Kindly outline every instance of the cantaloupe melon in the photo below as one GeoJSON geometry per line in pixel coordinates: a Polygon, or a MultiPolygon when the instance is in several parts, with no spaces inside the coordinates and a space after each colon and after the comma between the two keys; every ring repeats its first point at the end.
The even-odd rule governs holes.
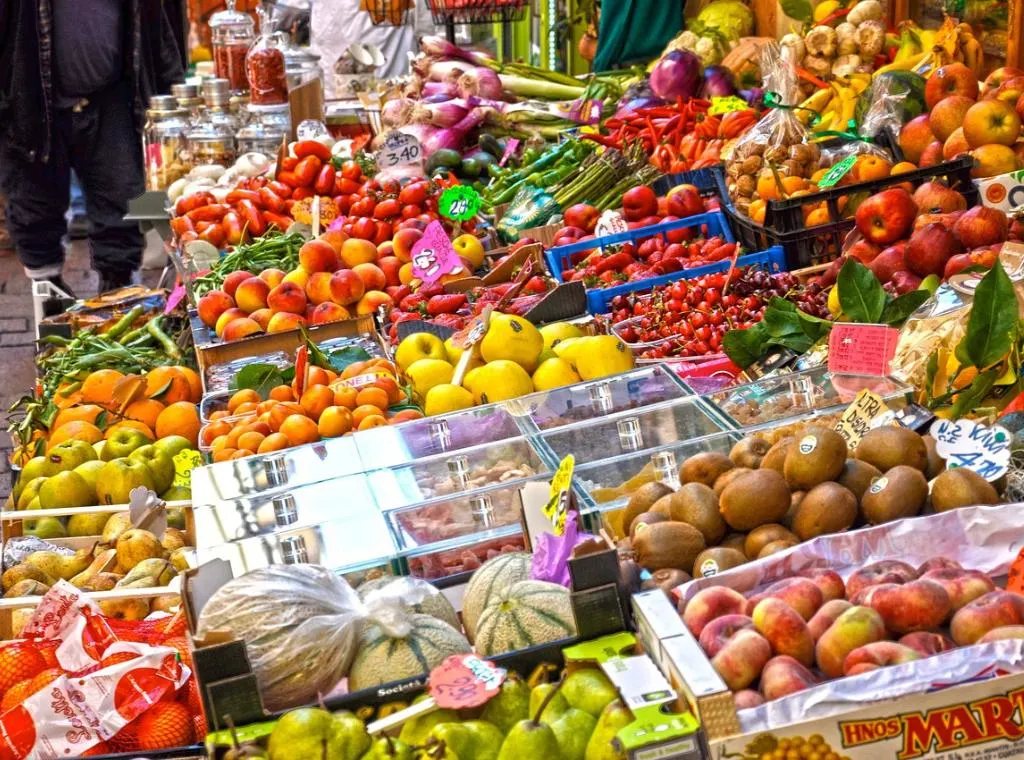
{"type": "Polygon", "coordinates": [[[406,636],[399,638],[390,637],[378,624],[369,624],[362,632],[358,650],[348,675],[350,691],[355,691],[428,673],[450,655],[472,651],[469,643],[464,636],[448,624],[429,615],[411,614],[408,619],[410,630],[406,636]]]}
{"type": "Polygon", "coordinates": [[[482,655],[492,655],[521,649],[575,635],[576,631],[568,590],[558,584],[528,580],[515,583],[493,596],[476,622],[475,650],[482,655]]]}
{"type": "MultiPolygon", "coordinates": [[[[443,594],[435,589],[418,603],[405,605],[410,612],[429,615],[449,624],[456,630],[460,630],[461,626],[455,609],[443,594]]],[[[422,584],[429,587],[428,582],[415,578],[386,576],[381,578],[366,581],[356,589],[361,599],[365,601],[367,596],[372,592],[380,590],[395,582],[409,586],[422,584]]]]}
{"type": "Polygon", "coordinates": [[[489,560],[476,570],[468,583],[463,600],[462,618],[463,626],[470,641],[474,640],[477,620],[493,596],[503,591],[513,584],[528,579],[531,566],[531,555],[523,552],[512,552],[499,555],[489,560]]]}

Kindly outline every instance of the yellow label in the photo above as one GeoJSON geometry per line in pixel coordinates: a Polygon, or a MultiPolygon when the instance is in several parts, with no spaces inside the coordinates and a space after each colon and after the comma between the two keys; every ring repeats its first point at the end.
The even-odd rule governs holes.
{"type": "Polygon", "coordinates": [[[549,495],[549,499],[543,510],[545,515],[553,524],[556,535],[564,535],[565,525],[569,502],[569,493],[574,465],[574,456],[570,454],[563,459],[552,479],[549,495]]]}
{"type": "Polygon", "coordinates": [[[890,411],[882,398],[877,394],[867,389],[862,389],[835,425],[835,429],[847,442],[848,448],[852,449],[858,445],[864,434],[875,425],[871,424],[882,415],[890,411]]]}
{"type": "Polygon", "coordinates": [[[750,108],[749,104],[744,100],[735,96],[721,97],[717,96],[711,98],[711,104],[708,113],[714,115],[746,110],[750,108]]]}
{"type": "Polygon", "coordinates": [[[172,486],[176,487],[191,488],[191,480],[192,470],[202,465],[201,455],[199,451],[192,449],[184,449],[176,454],[173,458],[175,469],[175,474],[172,486]]]}

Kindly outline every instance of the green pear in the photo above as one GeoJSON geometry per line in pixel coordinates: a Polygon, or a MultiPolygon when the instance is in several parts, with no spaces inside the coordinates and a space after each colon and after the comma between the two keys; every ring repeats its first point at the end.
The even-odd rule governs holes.
{"type": "Polygon", "coordinates": [[[93,560],[92,547],[79,550],[75,555],[69,556],[53,551],[33,551],[24,562],[37,568],[52,577],[67,580],[82,572],[89,567],[93,560]]]}
{"type": "Polygon", "coordinates": [[[332,756],[332,760],[358,760],[370,748],[372,741],[362,720],[349,711],[341,711],[333,715],[334,722],[332,728],[332,742],[339,754],[332,756]]]}
{"type": "Polygon", "coordinates": [[[487,702],[480,718],[497,726],[503,733],[507,733],[515,723],[529,717],[530,689],[523,679],[513,672],[509,674],[501,686],[498,694],[487,702]]]}
{"type": "MultiPolygon", "coordinates": [[[[434,727],[440,724],[448,722],[456,722],[460,719],[455,711],[447,709],[439,709],[414,717],[403,724],[398,739],[411,746],[417,746],[425,744],[428,736],[434,727]]],[[[427,695],[422,695],[413,701],[414,704],[425,699],[427,695]]]]}
{"type": "Polygon", "coordinates": [[[370,739],[361,721],[350,713],[334,716],[328,711],[318,708],[300,708],[289,712],[278,720],[268,742],[268,753],[271,760],[358,760],[370,746],[370,739]],[[358,729],[352,722],[358,722],[358,729]]]}
{"type": "Polygon", "coordinates": [[[385,736],[374,740],[369,750],[362,756],[361,760],[414,760],[413,749],[399,739],[393,739],[387,736],[385,736]]]}
{"type": "Polygon", "coordinates": [[[460,722],[449,722],[436,725],[430,733],[429,738],[445,744],[450,749],[462,760],[495,760],[504,737],[499,729],[492,724],[482,720],[471,720],[460,722]]]}
{"type": "MultiPolygon", "coordinates": [[[[89,484],[95,494],[100,472],[106,463],[99,459],[95,459],[84,463],[72,470],[83,477],[89,484]]],[[[98,503],[98,498],[92,503],[94,504],[98,503]]]]}
{"type": "Polygon", "coordinates": [[[64,471],[51,476],[40,486],[38,495],[41,509],[67,508],[89,506],[95,503],[96,495],[93,489],[82,475],[71,471],[64,471]]]}
{"type": "Polygon", "coordinates": [[[73,537],[88,536],[99,536],[102,532],[111,513],[95,513],[91,514],[76,514],[68,517],[67,530],[68,535],[73,537]]]}
{"type": "Polygon", "coordinates": [[[42,539],[62,538],[67,536],[65,528],[59,518],[51,517],[30,521],[25,521],[24,526],[24,532],[29,535],[42,539]]]}
{"type": "Polygon", "coordinates": [[[584,760],[624,760],[626,756],[624,749],[616,736],[619,731],[633,722],[633,717],[622,701],[617,699],[607,705],[601,714],[587,744],[584,760]]]}
{"type": "Polygon", "coordinates": [[[34,500],[38,495],[39,490],[42,485],[49,478],[42,476],[26,482],[17,500],[16,504],[18,510],[23,510],[28,509],[28,504],[34,500]]]}
{"type": "Polygon", "coordinates": [[[39,477],[48,477],[56,473],[57,471],[46,456],[36,456],[24,464],[21,469],[20,480],[26,483],[39,477]]]}
{"type": "Polygon", "coordinates": [[[497,760],[523,760],[527,758],[535,758],[539,760],[560,760],[560,752],[558,742],[552,729],[546,724],[534,720],[526,719],[515,724],[506,736],[498,754],[497,760]]]}
{"type": "Polygon", "coordinates": [[[570,706],[588,713],[596,719],[608,704],[618,697],[618,692],[602,671],[597,668],[588,668],[581,670],[575,671],[566,678],[561,691],[570,706]]]}
{"type": "Polygon", "coordinates": [[[113,432],[107,439],[100,455],[104,461],[111,461],[118,458],[126,457],[137,449],[150,443],[149,439],[139,430],[125,428],[113,432]]]}
{"type": "Polygon", "coordinates": [[[561,751],[561,760],[584,760],[587,745],[597,723],[597,719],[585,711],[570,706],[551,726],[561,751]]]}
{"type": "Polygon", "coordinates": [[[91,444],[85,441],[68,440],[52,448],[47,455],[56,472],[62,472],[72,470],[84,463],[98,459],[97,455],[91,444]]]}
{"type": "Polygon", "coordinates": [[[128,457],[129,461],[140,462],[148,467],[152,476],[156,492],[162,492],[170,488],[174,478],[175,472],[174,464],[170,457],[160,451],[152,445],[144,445],[132,452],[128,457]]]}
{"type": "Polygon", "coordinates": [[[429,733],[426,744],[432,746],[442,744],[450,750],[462,760],[471,760],[471,754],[474,750],[475,737],[466,727],[463,722],[456,721],[441,723],[434,726],[429,733]]]}
{"type": "Polygon", "coordinates": [[[130,493],[135,487],[143,486],[155,491],[155,486],[151,472],[145,464],[125,458],[118,458],[108,462],[100,473],[97,488],[97,495],[99,504],[128,504],[130,497],[130,493]]]}
{"type": "Polygon", "coordinates": [[[193,448],[191,442],[185,437],[178,435],[167,436],[156,441],[153,446],[173,460],[173,457],[181,451],[186,449],[193,448]]]}
{"type": "Polygon", "coordinates": [[[536,716],[538,720],[549,725],[555,721],[570,706],[560,691],[561,683],[543,683],[534,687],[531,692],[529,704],[529,714],[536,716]],[[548,696],[556,690],[558,690],[545,706],[542,713],[538,717],[538,712],[548,696]]]}

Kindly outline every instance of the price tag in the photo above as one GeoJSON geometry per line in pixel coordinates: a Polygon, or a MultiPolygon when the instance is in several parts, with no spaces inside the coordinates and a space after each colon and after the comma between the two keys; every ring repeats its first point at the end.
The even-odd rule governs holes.
{"type": "Polygon", "coordinates": [[[888,326],[850,323],[837,323],[833,326],[829,339],[828,368],[830,372],[838,373],[886,376],[890,371],[890,363],[895,354],[897,344],[899,337],[899,331],[888,326]]]}
{"type": "Polygon", "coordinates": [[[439,221],[434,221],[427,226],[420,240],[413,246],[411,253],[413,277],[421,280],[428,285],[436,283],[441,277],[462,267],[462,262],[439,221]]]}
{"type": "Polygon", "coordinates": [[[444,190],[441,195],[438,202],[439,213],[443,216],[456,221],[466,221],[474,217],[479,210],[481,203],[480,194],[473,188],[466,185],[455,185],[444,190]]]}
{"type": "Polygon", "coordinates": [[[187,488],[191,488],[191,478],[192,470],[202,465],[202,459],[199,451],[192,449],[184,449],[173,456],[173,461],[175,469],[175,473],[172,486],[187,488]]]}
{"type": "Polygon", "coordinates": [[[563,459],[552,479],[548,501],[543,510],[545,515],[551,522],[554,527],[555,535],[563,535],[565,530],[565,524],[569,506],[569,497],[574,464],[574,456],[570,454],[563,459]]]}
{"type": "Polygon", "coordinates": [[[749,110],[750,106],[745,100],[736,96],[729,96],[723,97],[719,96],[711,97],[711,105],[708,111],[709,114],[714,115],[722,114],[737,111],[749,110]]]}
{"type": "Polygon", "coordinates": [[[837,184],[853,167],[857,159],[857,155],[852,155],[845,158],[830,168],[828,172],[819,180],[818,185],[819,189],[825,189],[830,188],[837,184]]]}
{"type": "Polygon", "coordinates": [[[990,482],[997,480],[1008,471],[1011,456],[1010,447],[1012,437],[1006,429],[1000,426],[986,426],[970,420],[962,420],[954,421],[939,419],[932,424],[929,432],[936,441],[936,451],[946,462],[947,468],[952,469],[963,467],[973,470],[990,482]]]}
{"type": "Polygon", "coordinates": [[[507,142],[505,149],[499,161],[499,166],[504,167],[507,162],[514,154],[520,143],[520,141],[516,138],[510,138],[507,142]]]}
{"type": "Polygon", "coordinates": [[[430,672],[428,683],[428,691],[438,707],[448,709],[467,709],[481,706],[498,694],[500,687],[506,676],[506,670],[497,667],[491,662],[480,658],[473,654],[459,654],[450,656],[430,672]]]}
{"type": "Polygon", "coordinates": [[[177,283],[167,299],[164,314],[168,314],[171,313],[186,295],[186,290],[183,284],[179,282],[177,283]]]}
{"type": "Polygon", "coordinates": [[[389,169],[397,166],[421,163],[423,151],[418,140],[415,136],[392,130],[386,137],[377,154],[376,161],[379,170],[389,169]]]}
{"type": "Polygon", "coordinates": [[[890,411],[884,401],[879,395],[868,389],[862,389],[835,425],[835,429],[847,442],[848,447],[852,449],[856,447],[865,433],[876,425],[876,420],[880,422],[890,411]]]}
{"type": "Polygon", "coordinates": [[[603,237],[629,231],[628,225],[620,213],[612,210],[606,210],[601,215],[596,223],[594,231],[595,237],[603,237]]]}

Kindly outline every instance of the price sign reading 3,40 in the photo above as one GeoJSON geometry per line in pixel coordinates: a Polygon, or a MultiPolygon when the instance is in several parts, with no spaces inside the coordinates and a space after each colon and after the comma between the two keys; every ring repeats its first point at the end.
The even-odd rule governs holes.
{"type": "Polygon", "coordinates": [[[422,157],[422,147],[415,136],[392,130],[387,136],[377,155],[377,165],[379,170],[388,169],[403,165],[420,164],[422,157]]]}

